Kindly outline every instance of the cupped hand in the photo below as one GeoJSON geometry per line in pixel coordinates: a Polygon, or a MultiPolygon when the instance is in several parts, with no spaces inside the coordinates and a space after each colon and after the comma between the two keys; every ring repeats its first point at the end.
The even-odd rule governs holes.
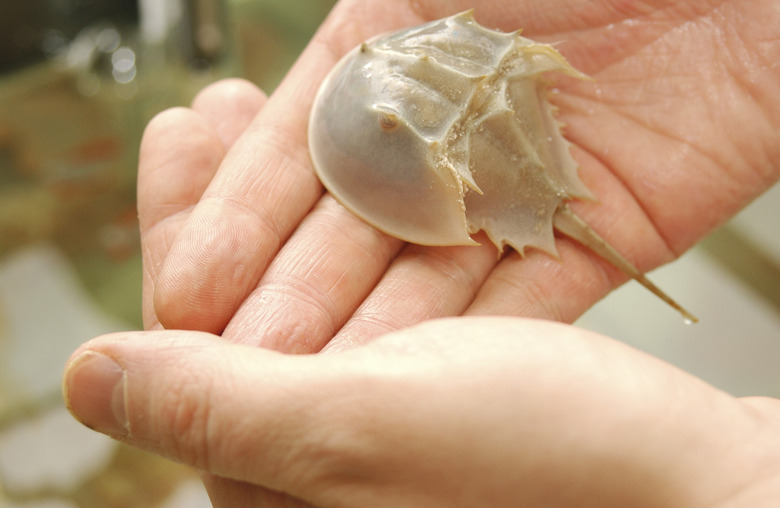
{"type": "Polygon", "coordinates": [[[70,359],[65,380],[66,397],[74,414],[85,424],[118,439],[213,474],[206,479],[215,507],[285,506],[400,507],[520,506],[751,507],[774,506],[780,494],[780,402],[767,399],[736,399],[671,366],[610,339],[563,324],[514,318],[458,318],[431,321],[387,335],[352,350],[318,355],[287,355],[255,347],[233,344],[207,333],[179,331],[136,332],[102,337],[85,344],[70,359]]]}
{"type": "MultiPolygon", "coordinates": [[[[506,314],[572,321],[624,278],[581,246],[559,239],[560,262],[533,250],[524,259],[512,251],[498,259],[494,247],[433,248],[408,245],[382,234],[351,215],[322,190],[311,168],[305,135],[308,113],[317,87],[334,63],[353,46],[377,34],[441,17],[469,8],[468,2],[342,0],[270,100],[248,83],[232,80],[205,89],[190,109],[168,110],[150,123],[144,138],[139,176],[139,207],[144,255],[144,315],[147,328],[177,328],[219,333],[228,341],[294,353],[344,349],[430,318],[468,314],[506,314]]],[[[773,183],[779,176],[780,84],[780,16],[771,0],[618,2],[614,0],[525,2],[481,1],[474,15],[484,25],[509,30],[524,28],[524,36],[555,44],[574,66],[595,78],[591,84],[556,78],[554,98],[584,180],[601,202],[574,204],[579,214],[641,269],[648,270],[675,257],[773,183]]],[[[314,479],[306,486],[306,460],[286,478],[276,476],[303,451],[280,448],[266,459],[240,434],[270,415],[234,397],[212,366],[197,364],[215,348],[226,346],[205,336],[172,333],[171,337],[152,335],[139,342],[123,340],[94,343],[121,363],[129,386],[159,380],[175,398],[144,401],[131,387],[125,412],[131,420],[125,439],[232,479],[206,476],[212,497],[231,507],[230,499],[291,499],[272,492],[276,488],[313,501],[314,479]],[[185,390],[194,373],[205,373],[206,392],[246,415],[210,407],[185,390]],[[217,413],[236,415],[233,432],[223,420],[214,432],[196,428],[217,413]],[[160,436],[133,421],[157,410],[160,436]],[[194,369],[153,370],[150,358],[160,348],[161,361],[194,369]]],[[[302,408],[320,395],[318,369],[300,377],[313,396],[293,406],[307,388],[297,384],[287,401],[271,390],[273,402],[302,408]]],[[[245,353],[261,366],[305,371],[320,359],[288,360],[268,352],[245,353]]],[[[241,387],[240,374],[260,383],[248,370],[235,372],[229,360],[246,352],[237,347],[215,364],[241,387]]],[[[535,370],[542,380],[564,374],[572,358],[566,355],[535,370]]],[[[360,488],[368,496],[368,475],[342,469],[354,475],[338,489],[360,488]]],[[[431,355],[419,361],[441,374],[434,387],[454,377],[431,355]]],[[[451,347],[478,352],[486,345],[442,344],[440,339],[430,350],[444,355],[451,347]]],[[[612,366],[615,386],[623,386],[622,373],[632,378],[631,363],[612,366]]],[[[568,443],[598,429],[595,421],[578,432],[563,430],[568,443]]],[[[401,371],[419,360],[388,354],[401,371]]],[[[398,401],[400,408],[436,402],[429,399],[398,401]]],[[[345,358],[371,357],[386,346],[372,348],[345,358]]],[[[337,459],[335,449],[321,456],[323,465],[337,459]]],[[[394,455],[387,468],[410,462],[394,455]]],[[[74,397],[87,389],[77,383],[70,387],[74,397]]],[[[390,366],[374,360],[367,365],[386,370],[390,366]]],[[[546,434],[552,440],[539,446],[553,446],[559,435],[546,434]]],[[[378,405],[356,397],[372,411],[378,405]]],[[[671,387],[659,377],[658,391],[671,387]]],[[[298,422],[288,417],[294,437],[298,422]]],[[[626,414],[642,408],[628,403],[626,414]]],[[[286,429],[267,427],[271,436],[286,429]]],[[[512,349],[512,340],[494,345],[512,349]]],[[[625,355],[605,356],[619,363],[625,355]]]]}
{"type": "MultiPolygon", "coordinates": [[[[139,206],[145,258],[145,325],[220,333],[225,339],[288,352],[307,352],[343,348],[430,318],[467,314],[502,314],[546,318],[570,322],[625,278],[583,247],[559,238],[560,261],[530,250],[525,258],[512,251],[500,258],[488,241],[481,247],[433,248],[402,244],[355,218],[322,189],[313,171],[306,143],[307,118],[315,92],[330,68],[349,48],[377,34],[449,15],[469,7],[469,2],[343,0],[339,2],[292,70],[267,103],[249,84],[232,81],[208,88],[190,110],[167,111],[151,123],[144,138],[139,180],[139,206]]],[[[590,83],[555,77],[553,98],[586,183],[600,203],[573,203],[578,213],[643,271],[673,259],[778,179],[780,112],[780,40],[780,15],[773,0],[617,2],[613,0],[524,2],[481,1],[474,15],[483,25],[509,30],[523,28],[525,36],[554,43],[573,65],[594,78],[590,83]]]]}

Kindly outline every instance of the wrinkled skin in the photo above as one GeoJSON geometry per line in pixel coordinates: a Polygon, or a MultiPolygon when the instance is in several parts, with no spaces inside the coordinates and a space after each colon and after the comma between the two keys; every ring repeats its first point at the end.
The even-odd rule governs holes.
{"type": "MultiPolygon", "coordinates": [[[[319,83],[339,57],[366,37],[466,10],[468,1],[341,1],[271,99],[242,81],[227,81],[205,89],[190,109],[169,110],[151,121],[143,140],[139,178],[139,212],[144,253],[144,314],[147,329],[174,328],[221,334],[221,339],[194,332],[153,332],[106,337],[86,344],[74,355],[65,380],[71,410],[87,424],[127,442],[201,468],[215,506],[367,506],[456,506],[459,499],[505,504],[599,505],[760,506],[778,497],[777,400],[735,400],[670,367],[603,338],[561,325],[522,320],[437,321],[414,329],[408,327],[435,317],[494,314],[570,322],[624,280],[622,275],[579,245],[558,239],[561,263],[534,251],[522,260],[514,251],[497,260],[493,246],[440,248],[406,245],[365,225],[324,194],[310,166],[305,135],[309,109],[319,83]],[[124,372],[128,428],[113,429],[96,415],[102,399],[93,392],[105,384],[84,366],[91,350],[112,357],[124,372]],[[430,463],[447,465],[460,488],[454,490],[430,463]],[[249,346],[306,354],[326,349],[332,355],[289,357],[249,346]],[[490,454],[493,435],[507,435],[501,454],[490,454]],[[552,452],[561,439],[572,445],[563,457],[552,452]],[[505,389],[490,390],[499,375],[505,389]]],[[[780,13],[774,0],[529,2],[481,1],[475,15],[480,23],[509,31],[522,26],[524,36],[553,43],[574,66],[596,79],[590,84],[558,77],[555,98],[583,180],[601,202],[573,206],[605,238],[644,271],[673,259],[775,182],[780,175],[780,39],[780,13]]]]}
{"type": "MultiPolygon", "coordinates": [[[[363,225],[323,195],[308,158],[305,130],[310,106],[318,85],[338,58],[360,41],[379,33],[460,11],[468,2],[420,2],[416,10],[401,2],[347,1],[339,4],[278,90],[223,160],[225,147],[209,136],[210,117],[198,111],[165,113],[151,124],[143,145],[139,204],[147,263],[146,324],[222,333],[226,339],[294,351],[317,350],[325,345],[357,342],[427,318],[445,315],[499,313],[571,321],[624,279],[620,274],[582,249],[560,240],[562,263],[531,253],[525,261],[513,253],[497,263],[494,248],[434,249],[406,246],[363,225]],[[194,132],[211,140],[205,146],[188,139],[183,158],[177,147],[194,132]],[[195,114],[200,122],[184,129],[178,116],[195,114]]],[[[596,79],[592,84],[561,79],[555,99],[584,179],[601,203],[577,203],[576,210],[644,272],[676,257],[777,180],[779,98],[775,91],[778,80],[777,14],[773,2],[582,2],[560,7],[557,2],[485,2],[475,14],[480,23],[509,30],[522,26],[525,35],[545,42],[560,41],[557,48],[579,69],[596,79]]]]}

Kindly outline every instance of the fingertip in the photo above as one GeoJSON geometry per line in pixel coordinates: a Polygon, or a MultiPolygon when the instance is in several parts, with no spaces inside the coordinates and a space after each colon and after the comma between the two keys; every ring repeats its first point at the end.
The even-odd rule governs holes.
{"type": "Polygon", "coordinates": [[[127,433],[128,427],[125,403],[125,372],[118,362],[106,354],[90,350],[84,350],[69,361],[63,377],[62,390],[66,407],[76,419],[88,427],[111,436],[120,436],[127,433]]]}
{"type": "Polygon", "coordinates": [[[239,199],[227,199],[212,196],[202,200],[190,215],[187,223],[178,234],[159,272],[154,293],[154,305],[155,313],[165,328],[199,330],[220,334],[247,296],[255,287],[285,239],[272,221],[261,219],[251,205],[239,199]]]}
{"type": "Polygon", "coordinates": [[[63,394],[68,408],[77,419],[88,427],[129,444],[222,476],[250,481],[265,476],[272,478],[287,473],[277,471],[278,461],[297,446],[299,434],[315,425],[307,419],[301,421],[299,410],[304,407],[314,416],[320,414],[309,407],[321,398],[311,393],[310,381],[322,363],[312,356],[308,362],[299,357],[289,357],[261,349],[238,346],[224,341],[214,335],[176,330],[160,332],[134,332],[99,338],[84,345],[68,361],[63,378],[63,394]],[[263,450],[264,458],[258,465],[247,450],[263,450]]]}
{"type": "Polygon", "coordinates": [[[161,220],[195,204],[213,177],[226,152],[222,143],[212,127],[197,113],[186,108],[173,108],[161,112],[150,121],[145,130],[141,143],[138,176],[138,207],[141,232],[146,231],[161,220]]]}
{"type": "Polygon", "coordinates": [[[194,123],[196,127],[206,127],[204,119],[197,113],[191,109],[183,107],[173,107],[164,110],[156,114],[147,124],[144,130],[140,146],[141,155],[149,155],[150,149],[154,155],[154,151],[160,144],[160,138],[165,138],[174,135],[183,129],[191,129],[194,123]]]}
{"type": "Polygon", "coordinates": [[[238,78],[229,78],[214,83],[201,90],[193,101],[192,108],[212,123],[226,148],[231,147],[236,140],[251,122],[267,101],[267,96],[263,91],[249,81],[238,78]]]}
{"type": "Polygon", "coordinates": [[[163,328],[170,329],[202,331],[220,335],[245,296],[254,286],[259,275],[241,267],[253,262],[242,259],[246,255],[251,256],[249,249],[241,249],[241,240],[231,233],[230,222],[220,221],[207,214],[195,218],[195,225],[187,225],[179,234],[159,272],[153,294],[154,312],[163,328]]]}
{"type": "Polygon", "coordinates": [[[203,108],[208,108],[214,104],[219,105],[229,103],[236,104],[241,103],[249,109],[257,111],[267,99],[266,93],[261,89],[251,82],[242,78],[227,78],[210,84],[205,87],[197,94],[192,103],[192,108],[196,110],[203,108]]]}

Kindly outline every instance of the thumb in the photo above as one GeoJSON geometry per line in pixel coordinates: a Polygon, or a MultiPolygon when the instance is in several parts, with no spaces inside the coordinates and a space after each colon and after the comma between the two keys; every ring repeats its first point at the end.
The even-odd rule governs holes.
{"type": "Polygon", "coordinates": [[[275,352],[227,343],[218,337],[200,332],[167,331],[163,332],[136,332],[104,336],[87,343],[74,353],[66,365],[63,388],[66,404],[75,417],[87,426],[122,441],[219,476],[256,484],[277,491],[298,494],[301,486],[324,472],[317,465],[327,463],[322,436],[328,436],[328,451],[339,457],[338,430],[342,413],[337,409],[344,371],[336,372],[332,366],[336,355],[321,357],[286,356],[275,352]]]}

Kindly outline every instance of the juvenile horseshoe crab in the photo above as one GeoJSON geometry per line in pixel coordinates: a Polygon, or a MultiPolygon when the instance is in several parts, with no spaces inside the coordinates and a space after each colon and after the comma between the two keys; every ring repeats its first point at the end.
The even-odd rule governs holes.
{"type": "Polygon", "coordinates": [[[523,255],[525,247],[535,247],[556,256],[553,228],[587,246],[663,299],[691,322],[697,319],[666,295],[574,213],[565,202],[577,198],[593,198],[577,175],[577,165],[554,117],[542,75],[550,70],[585,79],[550,45],[535,42],[518,35],[485,29],[466,12],[380,37],[355,48],[338,63],[321,86],[311,113],[308,136],[313,164],[324,186],[348,209],[382,231],[409,242],[426,245],[476,245],[470,235],[483,230],[500,251],[507,244],[523,255]]]}

